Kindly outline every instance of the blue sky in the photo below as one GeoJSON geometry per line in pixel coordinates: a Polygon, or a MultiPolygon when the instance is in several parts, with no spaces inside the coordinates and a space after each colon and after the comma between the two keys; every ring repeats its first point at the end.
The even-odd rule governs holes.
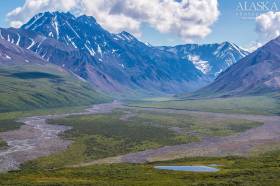
{"type": "MultiPolygon", "coordinates": [[[[218,19],[211,28],[212,28],[212,32],[206,37],[202,39],[196,40],[197,43],[214,43],[218,42],[219,43],[225,41],[230,41],[235,43],[241,46],[247,46],[251,42],[256,40],[257,36],[255,29],[256,25],[255,20],[251,19],[245,20],[240,17],[236,15],[236,9],[238,5],[238,0],[220,0],[219,5],[220,15],[218,19]]],[[[152,29],[148,26],[143,26],[143,38],[149,42],[161,45],[172,45],[181,44],[185,42],[178,37],[176,37],[172,34],[159,34],[156,30],[152,29]]]]}
{"type": "MultiPolygon", "coordinates": [[[[220,14],[217,21],[212,25],[210,27],[213,31],[205,37],[201,39],[196,39],[191,42],[198,43],[213,43],[226,41],[230,41],[235,43],[240,46],[247,47],[251,42],[256,41],[258,36],[255,30],[256,26],[256,21],[253,19],[243,19],[237,15],[237,10],[240,2],[244,4],[245,0],[219,0],[219,8],[220,14]]],[[[142,34],[140,39],[145,42],[149,42],[153,45],[173,45],[187,43],[181,37],[173,33],[161,33],[148,24],[143,23],[145,24],[141,24],[140,30],[142,34]]],[[[7,13],[19,6],[22,6],[26,0],[1,0],[0,3],[0,17],[1,15],[0,24],[1,27],[8,27],[9,25],[6,19],[7,13]]],[[[249,0],[251,2],[257,2],[257,0],[249,0]]]]}

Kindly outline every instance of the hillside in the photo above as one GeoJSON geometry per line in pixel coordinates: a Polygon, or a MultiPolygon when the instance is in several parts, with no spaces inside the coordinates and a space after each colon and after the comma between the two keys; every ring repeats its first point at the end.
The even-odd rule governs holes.
{"type": "Polygon", "coordinates": [[[19,110],[28,110],[42,108],[47,108],[71,106],[88,105],[105,101],[107,99],[99,93],[95,92],[88,84],[81,81],[71,74],[64,70],[50,65],[12,65],[8,66],[0,66],[0,84],[1,88],[0,97],[0,112],[14,111],[19,110]]]}
{"type": "Polygon", "coordinates": [[[46,108],[70,106],[87,105],[95,103],[99,103],[107,100],[108,98],[93,90],[91,86],[82,79],[62,68],[51,64],[47,64],[47,62],[32,52],[10,43],[0,39],[0,97],[0,112],[3,112],[19,110],[27,110],[41,108],[46,108]]]}
{"type": "Polygon", "coordinates": [[[47,108],[71,106],[88,105],[105,101],[107,99],[99,93],[95,92],[88,84],[83,82],[63,69],[58,70],[57,67],[50,65],[14,65],[10,66],[0,66],[0,84],[1,88],[0,97],[0,112],[3,112],[19,110],[26,110],[42,108],[47,108]]]}
{"type": "Polygon", "coordinates": [[[249,55],[230,67],[225,72],[221,73],[213,83],[206,87],[194,93],[195,96],[221,96],[225,97],[230,96],[253,95],[258,95],[275,93],[279,92],[280,88],[280,37],[278,37],[257,50],[253,53],[249,55]]]}

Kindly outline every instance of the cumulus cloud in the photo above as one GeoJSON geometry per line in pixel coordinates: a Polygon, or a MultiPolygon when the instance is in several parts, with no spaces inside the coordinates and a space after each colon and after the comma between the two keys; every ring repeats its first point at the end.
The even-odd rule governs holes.
{"type": "Polygon", "coordinates": [[[256,17],[256,32],[258,33],[259,37],[259,42],[263,42],[264,43],[269,41],[279,36],[280,34],[280,12],[269,12],[265,13],[260,15],[261,16],[256,17]]]}
{"type": "Polygon", "coordinates": [[[173,33],[187,41],[207,36],[211,31],[211,25],[218,19],[219,13],[217,0],[138,0],[26,0],[23,6],[15,9],[6,15],[11,26],[19,26],[25,22],[37,13],[47,11],[70,11],[77,15],[84,14],[94,16],[101,25],[112,32],[119,32],[123,30],[126,30],[139,35],[141,26],[142,23],[146,23],[162,33],[173,33]]]}

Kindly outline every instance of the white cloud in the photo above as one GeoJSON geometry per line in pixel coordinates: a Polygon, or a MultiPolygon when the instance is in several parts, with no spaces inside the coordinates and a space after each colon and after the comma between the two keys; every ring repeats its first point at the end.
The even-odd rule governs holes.
{"type": "Polygon", "coordinates": [[[21,25],[26,22],[36,14],[45,11],[56,11],[54,10],[63,11],[69,11],[75,8],[76,2],[78,1],[74,0],[26,0],[23,6],[22,7],[18,7],[13,10],[7,14],[7,17],[10,24],[10,26],[17,27],[21,25]]]}
{"type": "Polygon", "coordinates": [[[47,11],[69,11],[73,12],[77,15],[82,14],[93,15],[101,25],[112,32],[119,32],[123,30],[129,31],[135,34],[140,34],[140,28],[142,23],[146,23],[150,25],[160,32],[165,33],[173,33],[187,41],[207,36],[211,31],[211,25],[218,19],[219,13],[217,0],[26,0],[24,5],[13,10],[7,15],[10,26],[18,26],[25,22],[37,13],[47,11]]]}
{"type": "Polygon", "coordinates": [[[279,36],[280,34],[280,12],[268,12],[263,14],[262,14],[256,18],[256,30],[259,36],[259,41],[263,43],[267,42],[279,36]]]}
{"type": "Polygon", "coordinates": [[[250,44],[243,48],[245,50],[252,53],[253,52],[257,50],[259,48],[263,46],[263,43],[258,42],[254,41],[255,42],[251,42],[250,44]]]}
{"type": "Polygon", "coordinates": [[[280,12],[274,12],[270,11],[262,14],[256,17],[255,22],[256,20],[256,32],[258,35],[256,40],[250,43],[245,47],[244,47],[246,51],[252,52],[261,47],[268,42],[277,37],[280,36],[280,12]]]}

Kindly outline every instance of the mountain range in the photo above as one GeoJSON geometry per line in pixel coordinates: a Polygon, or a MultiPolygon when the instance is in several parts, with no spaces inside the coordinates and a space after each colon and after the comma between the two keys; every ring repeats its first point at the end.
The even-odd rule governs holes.
{"type": "MultiPolygon", "coordinates": [[[[220,73],[239,60],[249,54],[231,42],[226,42],[219,44],[210,44],[202,45],[190,44],[171,47],[157,47],[148,45],[140,41],[135,37],[127,32],[122,32],[118,34],[114,34],[107,31],[99,25],[93,17],[83,15],[83,16],[76,17],[70,13],[54,12],[46,12],[38,14],[20,28],[0,28],[0,38],[7,41],[12,44],[32,52],[35,56],[39,56],[46,63],[54,64],[71,72],[83,79],[89,81],[93,87],[108,93],[127,94],[138,94],[139,92],[145,94],[164,93],[170,94],[186,92],[196,90],[212,82],[220,73]]],[[[1,57],[7,61],[11,60],[16,63],[23,60],[14,56],[10,55],[1,57]]],[[[13,45],[6,45],[6,48],[13,48],[13,45]]]]}

